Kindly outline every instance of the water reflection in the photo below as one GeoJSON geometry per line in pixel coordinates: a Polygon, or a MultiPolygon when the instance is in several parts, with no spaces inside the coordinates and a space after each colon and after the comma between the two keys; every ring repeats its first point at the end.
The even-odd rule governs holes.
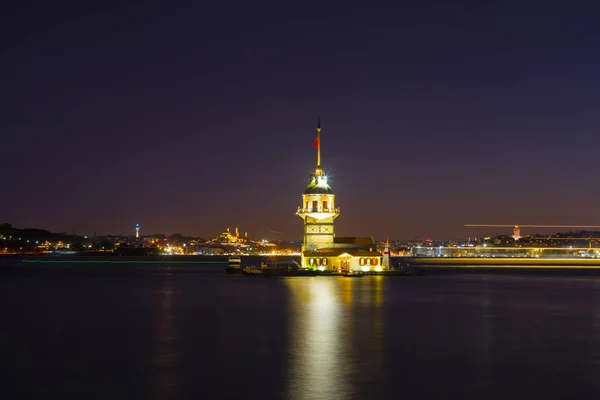
{"type": "MultiPolygon", "coordinates": [[[[360,372],[363,376],[368,374],[369,378],[369,383],[373,385],[384,378],[384,371],[383,367],[384,359],[384,326],[383,309],[382,305],[383,301],[383,290],[384,276],[374,276],[365,281],[361,291],[367,294],[366,298],[361,307],[354,311],[358,321],[355,325],[357,339],[355,343],[357,347],[360,351],[362,362],[360,366],[360,372]]],[[[364,386],[361,390],[361,399],[369,394],[370,388],[364,386]]],[[[391,342],[395,338],[389,338],[391,342]]]]}
{"type": "Polygon", "coordinates": [[[600,378],[600,281],[595,281],[592,290],[592,313],[591,311],[592,321],[591,325],[592,329],[591,338],[590,364],[591,364],[590,382],[594,385],[594,389],[596,396],[600,396],[600,378]]]}
{"type": "Polygon", "coordinates": [[[286,381],[286,397],[293,399],[345,399],[363,397],[368,394],[369,386],[382,377],[383,368],[383,354],[382,277],[371,277],[363,279],[337,278],[288,279],[284,280],[292,295],[288,349],[288,375],[286,381]]]}
{"type": "Polygon", "coordinates": [[[172,275],[169,273],[164,279],[162,286],[159,290],[154,291],[153,295],[156,303],[154,307],[156,320],[156,328],[153,343],[155,350],[155,356],[153,362],[153,374],[151,386],[151,392],[152,398],[161,399],[170,399],[175,398],[177,394],[176,389],[178,385],[178,379],[175,372],[176,366],[180,359],[180,355],[177,348],[178,337],[175,324],[175,317],[173,311],[173,299],[175,292],[172,275]]]}

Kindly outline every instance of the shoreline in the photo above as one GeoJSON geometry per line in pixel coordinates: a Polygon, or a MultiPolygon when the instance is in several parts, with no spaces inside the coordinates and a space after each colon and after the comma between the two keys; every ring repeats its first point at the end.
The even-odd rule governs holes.
{"type": "Polygon", "coordinates": [[[600,269],[600,258],[549,258],[505,257],[406,257],[400,259],[400,265],[413,266],[428,266],[441,268],[448,266],[467,269],[476,267],[483,268],[508,268],[512,269],[521,268],[538,268],[561,269],[581,268],[584,269],[600,269]]]}

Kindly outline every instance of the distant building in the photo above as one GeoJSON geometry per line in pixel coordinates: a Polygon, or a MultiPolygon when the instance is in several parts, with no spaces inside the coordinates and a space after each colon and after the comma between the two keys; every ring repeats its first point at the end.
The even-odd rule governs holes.
{"type": "Polygon", "coordinates": [[[232,235],[229,228],[226,228],[226,231],[222,232],[219,236],[212,240],[215,242],[225,244],[230,244],[237,243],[241,241],[243,241],[248,238],[247,237],[243,238],[243,239],[239,237],[239,231],[237,227],[235,229],[235,235],[232,235]]]}
{"type": "Polygon", "coordinates": [[[520,231],[520,227],[517,225],[515,225],[513,230],[513,234],[512,236],[515,241],[517,241],[521,238],[520,231]]]}
{"type": "Polygon", "coordinates": [[[361,271],[381,270],[385,268],[383,264],[383,254],[377,251],[375,240],[371,237],[335,237],[334,221],[340,214],[340,209],[335,207],[335,196],[321,167],[321,129],[319,120],[317,128],[317,138],[315,142],[317,149],[317,168],[311,174],[310,182],[302,197],[302,205],[298,208],[297,213],[304,221],[304,231],[301,263],[303,268],[308,268],[343,272],[352,270],[361,271]]]}

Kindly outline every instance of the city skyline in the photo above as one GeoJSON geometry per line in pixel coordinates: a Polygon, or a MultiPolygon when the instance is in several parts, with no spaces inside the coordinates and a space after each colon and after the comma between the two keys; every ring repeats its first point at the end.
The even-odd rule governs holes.
{"type": "MultiPolygon", "coordinates": [[[[3,134],[0,209],[0,221],[19,227],[85,234],[128,234],[139,222],[141,231],[204,237],[236,226],[270,240],[294,240],[302,236],[302,225],[295,213],[316,162],[315,135],[317,116],[321,115],[323,163],[342,213],[336,221],[336,234],[405,239],[413,238],[454,239],[480,235],[484,232],[464,227],[464,223],[600,225],[595,205],[600,191],[593,182],[599,123],[595,114],[600,102],[598,76],[600,33],[590,9],[526,2],[485,5],[474,1],[452,6],[429,2],[407,5],[304,5],[291,10],[278,3],[163,6],[148,2],[137,4],[104,3],[102,10],[81,3],[68,8],[42,4],[31,8],[16,4],[4,14],[2,28],[6,40],[0,66],[7,81],[0,127],[3,134]]],[[[511,233],[511,229],[491,231],[487,234],[511,233]]]]}

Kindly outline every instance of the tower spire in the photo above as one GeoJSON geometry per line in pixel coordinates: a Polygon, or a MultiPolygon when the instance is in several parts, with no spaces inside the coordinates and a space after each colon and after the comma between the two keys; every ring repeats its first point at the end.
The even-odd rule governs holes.
{"type": "Polygon", "coordinates": [[[317,157],[317,169],[320,169],[321,161],[321,141],[320,137],[321,131],[320,116],[318,116],[317,131],[318,136],[317,137],[317,152],[318,150],[317,157]]]}

